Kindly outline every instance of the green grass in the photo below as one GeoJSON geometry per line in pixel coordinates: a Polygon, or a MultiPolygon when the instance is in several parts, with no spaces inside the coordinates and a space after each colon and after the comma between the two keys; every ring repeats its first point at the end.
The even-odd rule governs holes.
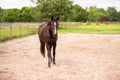
{"type": "Polygon", "coordinates": [[[3,42],[11,39],[23,37],[28,36],[34,34],[38,32],[38,27],[36,26],[35,25],[34,30],[33,32],[33,27],[31,26],[26,27],[24,26],[21,27],[21,35],[20,32],[20,27],[16,26],[13,26],[12,29],[12,37],[10,37],[10,28],[9,27],[7,28],[1,28],[0,30],[1,36],[0,34],[1,38],[0,42],[3,42]]]}
{"type": "Polygon", "coordinates": [[[75,26],[71,27],[68,27],[64,26],[60,27],[59,32],[60,33],[64,33],[62,34],[67,33],[76,33],[89,34],[120,34],[120,24],[100,24],[98,25],[94,23],[89,25],[83,24],[78,25],[80,26],[73,27],[75,26]]]}
{"type": "MultiPolygon", "coordinates": [[[[120,34],[120,23],[112,24],[108,23],[110,24],[106,23],[108,24],[103,24],[99,23],[99,24],[94,23],[87,25],[84,23],[79,24],[75,25],[77,24],[69,24],[60,26],[59,30],[58,30],[60,34],[70,33],[74,33],[87,34],[120,34]]],[[[12,37],[10,37],[10,28],[1,28],[0,30],[0,34],[1,38],[0,42],[2,42],[16,38],[18,38],[25,37],[30,35],[35,34],[38,32],[38,26],[36,26],[35,25],[34,30],[33,32],[33,28],[34,27],[30,26],[27,28],[26,26],[22,26],[21,30],[22,30],[21,36],[20,33],[20,27],[16,26],[15,25],[12,29],[12,37]]]]}

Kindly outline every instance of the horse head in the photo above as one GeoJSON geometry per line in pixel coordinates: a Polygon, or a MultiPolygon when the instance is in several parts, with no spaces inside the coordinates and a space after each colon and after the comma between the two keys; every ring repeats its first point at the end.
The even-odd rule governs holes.
{"type": "Polygon", "coordinates": [[[54,38],[57,34],[57,32],[59,24],[58,23],[59,17],[56,18],[56,19],[53,17],[51,17],[51,21],[47,24],[51,27],[49,29],[53,36],[54,38]]]}

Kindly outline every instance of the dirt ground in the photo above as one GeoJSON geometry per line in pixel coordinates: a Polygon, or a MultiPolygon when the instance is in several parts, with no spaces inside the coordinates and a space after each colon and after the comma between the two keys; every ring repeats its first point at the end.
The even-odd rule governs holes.
{"type": "Polygon", "coordinates": [[[71,33],[67,34],[60,34],[57,46],[56,65],[51,65],[51,69],[47,67],[47,63],[44,63],[44,59],[41,55],[39,51],[39,42],[38,37],[37,35],[31,36],[21,39],[14,40],[4,43],[0,44],[0,80],[120,80],[120,35],[113,35],[93,34],[74,34],[71,33]]]}

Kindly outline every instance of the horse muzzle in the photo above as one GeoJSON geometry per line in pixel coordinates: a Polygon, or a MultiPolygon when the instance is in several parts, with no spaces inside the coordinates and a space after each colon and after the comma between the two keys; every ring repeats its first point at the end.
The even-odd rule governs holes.
{"type": "Polygon", "coordinates": [[[57,34],[53,34],[53,37],[57,37],[57,34]]]}

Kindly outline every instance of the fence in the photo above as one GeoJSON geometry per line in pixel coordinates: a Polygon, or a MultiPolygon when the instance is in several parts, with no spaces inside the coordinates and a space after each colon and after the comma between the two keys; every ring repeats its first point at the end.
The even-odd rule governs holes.
{"type": "MultiPolygon", "coordinates": [[[[38,26],[43,23],[0,23],[0,42],[8,40],[14,38],[21,37],[29,35],[34,34],[38,32],[38,26]]],[[[82,23],[78,22],[60,22],[60,26],[64,26],[68,27],[80,25],[82,23]]]]}
{"type": "MultiPolygon", "coordinates": [[[[0,24],[0,42],[5,41],[13,38],[17,38],[17,37],[24,37],[24,36],[31,35],[31,34],[34,34],[38,32],[38,25],[40,25],[40,23],[39,24],[24,24],[22,23],[23,24],[11,25],[9,24],[10,26],[6,25],[4,26],[3,23],[2,24],[0,24]]],[[[6,23],[5,24],[6,24],[6,23]]],[[[7,24],[8,24],[8,23],[7,24]]]]}

